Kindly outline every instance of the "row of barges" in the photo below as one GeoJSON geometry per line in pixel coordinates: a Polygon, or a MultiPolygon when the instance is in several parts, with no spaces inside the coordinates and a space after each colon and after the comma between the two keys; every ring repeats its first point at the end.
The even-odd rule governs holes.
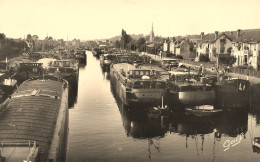
{"type": "Polygon", "coordinates": [[[166,71],[159,67],[151,65],[142,65],[136,66],[126,63],[121,63],[117,64],[112,64],[110,68],[111,83],[115,88],[123,103],[127,105],[136,103],[149,104],[151,103],[160,104],[162,96],[165,96],[166,101],[171,102],[172,105],[177,104],[181,104],[185,106],[192,105],[211,105],[216,104],[221,107],[232,107],[245,106],[248,104],[249,88],[249,82],[245,80],[230,78],[222,82],[219,82],[212,84],[204,77],[200,77],[200,75],[194,72],[178,71],[166,71]]]}
{"type": "MultiPolygon", "coordinates": [[[[220,82],[216,76],[206,76],[196,71],[179,66],[179,60],[175,59],[165,59],[159,66],[154,64],[152,60],[149,56],[129,53],[113,53],[111,54],[101,54],[100,59],[100,64],[103,70],[110,72],[111,84],[124,105],[128,106],[145,105],[151,105],[156,106],[161,105],[162,102],[171,106],[185,107],[189,106],[193,107],[191,111],[201,111],[200,108],[194,106],[204,105],[214,105],[214,107],[223,108],[231,108],[244,107],[249,105],[250,84],[249,81],[240,79],[241,78],[222,77],[220,82]]],[[[215,112],[211,108],[206,110],[204,106],[203,111],[211,112],[215,112]]]]}
{"type": "Polygon", "coordinates": [[[1,94],[0,117],[0,140],[2,147],[0,154],[0,161],[57,161],[65,161],[68,130],[68,109],[70,105],[71,92],[78,86],[78,72],[80,63],[86,62],[86,54],[82,52],[77,52],[73,58],[59,59],[59,57],[50,58],[43,54],[42,59],[37,61],[26,58],[19,62],[20,57],[14,64],[10,69],[8,62],[0,63],[6,66],[3,68],[7,69],[0,75],[1,85],[0,87],[3,92],[1,94]]]}

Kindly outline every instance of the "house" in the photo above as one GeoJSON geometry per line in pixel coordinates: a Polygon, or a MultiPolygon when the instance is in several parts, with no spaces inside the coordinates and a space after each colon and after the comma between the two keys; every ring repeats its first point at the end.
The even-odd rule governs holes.
{"type": "Polygon", "coordinates": [[[238,29],[240,30],[237,30],[236,37],[232,42],[232,49],[231,54],[236,58],[236,62],[232,65],[235,66],[241,66],[245,65],[247,66],[251,66],[255,69],[258,70],[260,69],[260,29],[242,30],[238,29]]]}
{"type": "Polygon", "coordinates": [[[167,39],[166,39],[163,44],[163,52],[169,52],[170,50],[170,46],[169,45],[170,41],[167,39]]]}
{"type": "Polygon", "coordinates": [[[176,41],[177,43],[175,46],[175,52],[176,56],[182,56],[184,60],[185,59],[195,58],[195,55],[196,57],[195,51],[193,47],[194,47],[194,46],[192,42],[190,42],[188,38],[184,39],[183,39],[179,41],[178,40],[176,41]]]}
{"type": "Polygon", "coordinates": [[[186,39],[187,37],[191,43],[192,43],[194,48],[196,48],[198,43],[201,39],[201,35],[186,35],[186,39]]]}
{"type": "Polygon", "coordinates": [[[188,38],[184,37],[177,36],[179,37],[175,38],[177,39],[173,38],[169,41],[168,42],[167,41],[168,45],[169,50],[168,48],[169,53],[175,56],[181,56],[185,59],[191,58],[195,58],[195,55],[193,42],[191,42],[188,38]]]}
{"type": "Polygon", "coordinates": [[[178,44],[179,43],[178,40],[172,39],[171,40],[169,43],[169,51],[171,54],[175,54],[176,52],[176,47],[178,44]]]}
{"type": "Polygon", "coordinates": [[[199,58],[201,54],[202,55],[206,55],[208,56],[210,61],[215,62],[217,62],[218,58],[220,59],[225,57],[230,56],[230,54],[232,46],[232,39],[230,34],[228,33],[230,32],[223,32],[219,34],[217,30],[215,33],[210,33],[206,35],[204,35],[203,31],[201,34],[201,39],[202,40],[198,41],[196,53],[196,57],[199,58]]]}

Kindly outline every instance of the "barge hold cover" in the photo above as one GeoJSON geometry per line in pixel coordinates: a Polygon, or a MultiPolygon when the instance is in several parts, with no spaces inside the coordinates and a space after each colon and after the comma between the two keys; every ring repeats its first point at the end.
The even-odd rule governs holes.
{"type": "Polygon", "coordinates": [[[2,144],[9,143],[14,143],[13,147],[3,148],[1,153],[1,157],[5,157],[9,161],[13,161],[24,160],[28,159],[30,152],[31,148],[27,150],[27,152],[21,154],[22,150],[26,150],[26,149],[21,147],[17,148],[21,140],[22,141],[35,141],[37,145],[37,149],[33,159],[29,159],[32,161],[47,161],[48,153],[49,148],[52,141],[53,133],[55,128],[57,116],[59,112],[63,90],[63,83],[58,81],[52,80],[28,80],[23,83],[11,97],[8,101],[7,104],[2,107],[0,113],[0,141],[2,144]],[[25,155],[23,154],[28,153],[25,155]]]}

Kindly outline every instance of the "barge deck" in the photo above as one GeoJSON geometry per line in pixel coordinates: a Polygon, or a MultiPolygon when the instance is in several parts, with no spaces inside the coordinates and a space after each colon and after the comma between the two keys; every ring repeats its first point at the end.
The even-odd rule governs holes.
{"type": "Polygon", "coordinates": [[[47,161],[49,153],[49,150],[53,142],[54,132],[57,132],[57,118],[62,111],[59,109],[67,109],[68,95],[68,83],[61,79],[54,80],[54,77],[49,77],[53,79],[34,79],[28,80],[21,84],[15,93],[2,105],[0,113],[0,143],[2,144],[1,155],[4,158],[9,161],[20,161],[24,160],[29,161],[47,161]]]}

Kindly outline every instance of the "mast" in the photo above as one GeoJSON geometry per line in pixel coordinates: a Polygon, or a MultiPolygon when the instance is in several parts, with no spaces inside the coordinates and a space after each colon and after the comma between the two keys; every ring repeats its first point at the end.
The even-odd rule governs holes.
{"type": "Polygon", "coordinates": [[[24,51],[25,49],[25,34],[24,36],[24,51]]]}
{"type": "Polygon", "coordinates": [[[217,70],[217,80],[220,81],[219,74],[219,54],[217,54],[217,68],[216,66],[217,70]]]}
{"type": "Polygon", "coordinates": [[[68,54],[70,50],[69,49],[69,43],[68,39],[68,35],[67,33],[67,37],[68,49],[68,54]]]}

